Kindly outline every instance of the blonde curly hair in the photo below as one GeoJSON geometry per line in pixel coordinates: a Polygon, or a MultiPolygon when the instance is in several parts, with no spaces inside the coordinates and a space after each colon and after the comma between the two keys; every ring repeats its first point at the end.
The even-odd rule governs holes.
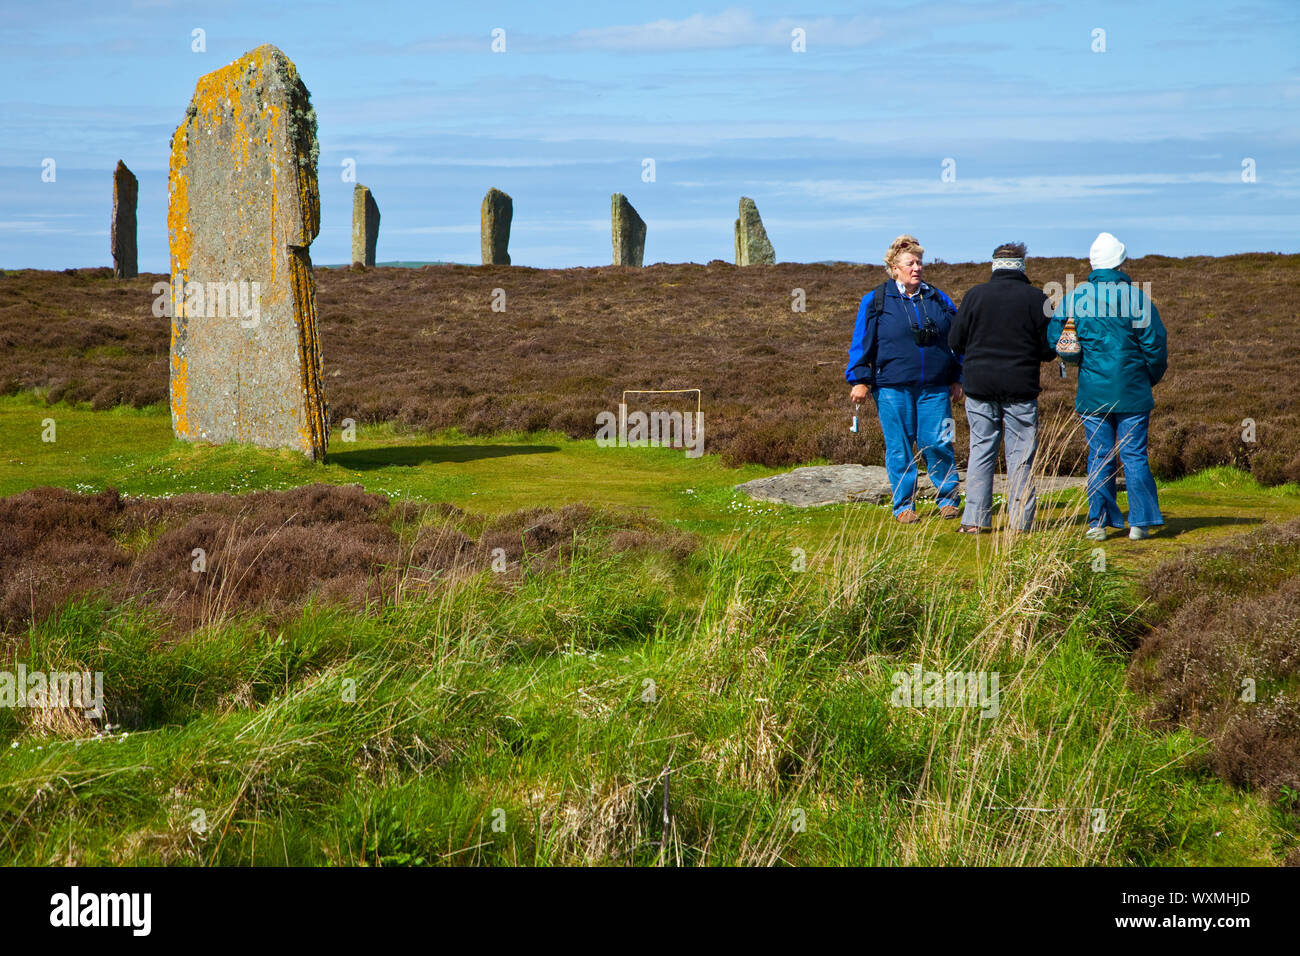
{"type": "Polygon", "coordinates": [[[924,249],[916,238],[904,233],[893,240],[885,253],[884,262],[891,278],[894,274],[895,261],[904,253],[911,253],[921,260],[924,255],[924,249]]]}

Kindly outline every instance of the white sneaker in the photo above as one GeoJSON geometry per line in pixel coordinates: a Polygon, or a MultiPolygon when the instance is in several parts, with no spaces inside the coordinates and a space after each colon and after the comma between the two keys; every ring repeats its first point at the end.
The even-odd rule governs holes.
{"type": "Polygon", "coordinates": [[[1099,526],[1095,527],[1090,527],[1087,531],[1085,536],[1088,540],[1097,541],[1102,541],[1106,540],[1107,530],[1104,526],[1099,526]]]}
{"type": "Polygon", "coordinates": [[[1150,537],[1150,532],[1148,528],[1143,526],[1131,526],[1129,534],[1130,540],[1143,540],[1150,537]]]}

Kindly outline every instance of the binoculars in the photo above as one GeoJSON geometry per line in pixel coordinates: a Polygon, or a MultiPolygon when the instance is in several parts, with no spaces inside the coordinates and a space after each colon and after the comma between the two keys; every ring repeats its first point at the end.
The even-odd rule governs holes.
{"type": "Polygon", "coordinates": [[[922,326],[910,322],[911,333],[915,343],[921,347],[932,345],[939,339],[939,330],[937,325],[929,316],[925,316],[922,326]]]}

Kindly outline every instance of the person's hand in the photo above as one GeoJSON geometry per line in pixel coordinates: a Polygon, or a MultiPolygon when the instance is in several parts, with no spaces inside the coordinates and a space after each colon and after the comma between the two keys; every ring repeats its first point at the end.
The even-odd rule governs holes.
{"type": "Polygon", "coordinates": [[[960,402],[962,399],[964,394],[960,383],[955,382],[950,385],[950,400],[954,403],[960,402]]]}
{"type": "Polygon", "coordinates": [[[867,385],[861,383],[854,385],[851,391],[850,396],[851,401],[857,404],[861,404],[866,398],[869,390],[867,385]]]}

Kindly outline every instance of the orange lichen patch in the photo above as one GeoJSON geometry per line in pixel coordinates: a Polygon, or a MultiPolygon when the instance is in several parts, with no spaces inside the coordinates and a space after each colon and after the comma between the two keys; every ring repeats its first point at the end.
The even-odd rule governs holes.
{"type": "Polygon", "coordinates": [[[188,369],[188,362],[173,352],[171,363],[170,392],[174,431],[179,438],[190,438],[190,431],[188,417],[189,392],[188,369]]]}
{"type": "Polygon", "coordinates": [[[167,218],[172,273],[175,274],[187,268],[191,258],[191,236],[187,229],[190,213],[188,181],[185,171],[187,160],[187,124],[183,124],[173,139],[169,176],[169,188],[170,196],[167,218]]]}
{"type": "Polygon", "coordinates": [[[234,134],[230,139],[231,149],[239,151],[243,166],[247,166],[250,158],[249,149],[250,138],[244,121],[243,96],[245,85],[241,79],[243,74],[259,74],[265,71],[269,46],[263,45],[224,67],[203,76],[199,79],[192,102],[201,123],[219,127],[228,120],[234,124],[234,134]]]}
{"type": "MultiPolygon", "coordinates": [[[[251,161],[250,150],[254,136],[250,135],[244,108],[245,78],[265,74],[275,48],[268,44],[259,47],[227,65],[199,78],[186,118],[173,139],[170,164],[169,189],[172,194],[168,212],[168,223],[173,271],[186,268],[190,265],[193,238],[187,227],[191,212],[187,169],[191,135],[210,135],[228,122],[233,125],[229,140],[234,170],[247,174],[251,161]]],[[[261,107],[269,114],[270,128],[277,128],[282,108],[269,101],[261,107]]],[[[296,79],[296,70],[290,66],[291,75],[296,79]]]]}
{"type": "Polygon", "coordinates": [[[318,461],[324,460],[328,441],[326,405],[322,385],[322,366],[315,305],[314,278],[306,251],[294,249],[290,258],[296,314],[301,322],[298,331],[299,355],[304,405],[306,412],[303,426],[298,430],[304,451],[318,461]]]}

